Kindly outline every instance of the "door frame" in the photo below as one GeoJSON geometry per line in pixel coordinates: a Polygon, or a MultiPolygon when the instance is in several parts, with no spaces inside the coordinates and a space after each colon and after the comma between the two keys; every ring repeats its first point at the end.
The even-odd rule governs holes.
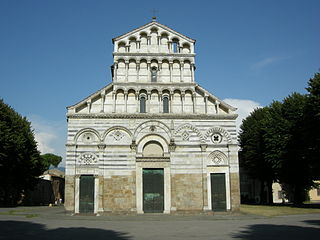
{"type": "Polygon", "coordinates": [[[164,169],[162,168],[144,168],[142,169],[143,181],[142,185],[143,189],[143,206],[144,212],[153,213],[163,213],[164,209],[164,169]],[[145,190],[147,185],[148,185],[145,181],[145,175],[144,171],[147,170],[158,170],[162,171],[162,175],[159,179],[159,176],[157,179],[162,181],[161,186],[159,186],[159,189],[162,188],[163,200],[161,202],[162,207],[161,211],[160,209],[146,209],[145,200],[145,194],[146,194],[145,190]]]}
{"type": "Polygon", "coordinates": [[[229,211],[231,210],[231,201],[230,182],[229,171],[229,167],[225,166],[224,167],[220,166],[221,167],[207,167],[207,189],[208,205],[208,209],[211,210],[212,210],[212,206],[211,187],[211,173],[224,173],[225,175],[226,194],[226,210],[229,211]]]}
{"type": "MultiPolygon", "coordinates": [[[[90,174],[80,174],[75,176],[75,214],[79,214],[80,213],[79,209],[80,197],[80,179],[81,175],[92,175],[90,174]]],[[[97,175],[93,175],[94,179],[94,212],[92,213],[96,214],[98,213],[98,209],[99,193],[99,176],[97,175]]]]}
{"type": "Polygon", "coordinates": [[[164,209],[163,213],[165,214],[169,214],[170,213],[171,203],[171,192],[170,167],[170,163],[168,162],[137,162],[136,165],[136,202],[137,212],[138,214],[142,214],[144,213],[143,208],[143,168],[162,168],[164,171],[164,209]]]}

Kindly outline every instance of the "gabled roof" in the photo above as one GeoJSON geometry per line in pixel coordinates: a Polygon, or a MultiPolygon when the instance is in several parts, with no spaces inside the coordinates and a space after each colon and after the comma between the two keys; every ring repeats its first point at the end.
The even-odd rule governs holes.
{"type": "Polygon", "coordinates": [[[141,31],[146,28],[152,26],[157,26],[157,27],[165,29],[165,30],[174,34],[175,34],[180,37],[188,40],[195,43],[197,41],[193,39],[176,31],[165,25],[158,23],[160,22],[154,21],[152,21],[144,25],[126,33],[112,39],[112,41],[113,43],[118,40],[128,36],[137,32],[141,31]]]}
{"type": "Polygon", "coordinates": [[[228,104],[217,97],[205,89],[206,88],[201,87],[198,83],[197,85],[198,89],[202,91],[209,96],[212,96],[210,97],[220,102],[220,104],[226,108],[232,110],[230,111],[235,111],[238,109],[228,104]]]}
{"type": "Polygon", "coordinates": [[[113,86],[113,83],[109,83],[109,84],[105,86],[99,90],[93,93],[87,97],[80,101],[75,104],[68,106],[67,105],[67,109],[70,109],[78,106],[82,104],[87,102],[90,99],[94,98],[96,96],[100,95],[102,91],[106,91],[108,89],[113,86]]]}

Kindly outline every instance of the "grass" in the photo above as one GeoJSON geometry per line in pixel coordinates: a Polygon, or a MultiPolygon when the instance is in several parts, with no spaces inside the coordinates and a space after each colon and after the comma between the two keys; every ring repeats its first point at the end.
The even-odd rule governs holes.
{"type": "Polygon", "coordinates": [[[240,211],[245,214],[249,214],[265,216],[269,217],[278,216],[292,215],[301,214],[311,214],[320,213],[320,208],[311,208],[307,206],[305,207],[295,207],[283,205],[275,205],[271,206],[261,205],[250,205],[242,204],[240,208],[240,211]]]}
{"type": "Polygon", "coordinates": [[[27,210],[9,210],[11,211],[1,212],[0,211],[0,215],[10,215],[21,216],[25,216],[27,218],[32,218],[40,216],[38,215],[40,214],[35,214],[23,213],[27,210]]]}

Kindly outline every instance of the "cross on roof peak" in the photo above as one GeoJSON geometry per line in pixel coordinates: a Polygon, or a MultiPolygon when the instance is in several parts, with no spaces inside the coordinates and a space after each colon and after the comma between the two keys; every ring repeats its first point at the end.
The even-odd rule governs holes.
{"type": "Polygon", "coordinates": [[[157,19],[156,15],[158,12],[158,10],[154,9],[153,8],[152,13],[153,17],[152,15],[152,21],[157,21],[157,19]]]}

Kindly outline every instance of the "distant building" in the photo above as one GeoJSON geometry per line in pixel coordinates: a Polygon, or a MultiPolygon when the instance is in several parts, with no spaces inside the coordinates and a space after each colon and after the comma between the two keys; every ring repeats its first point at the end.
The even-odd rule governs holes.
{"type": "Polygon", "coordinates": [[[46,171],[38,178],[38,182],[34,189],[26,191],[22,200],[22,204],[27,205],[33,205],[40,206],[52,204],[59,204],[64,202],[64,189],[65,187],[64,172],[57,169],[51,169],[46,171]]]}
{"type": "Polygon", "coordinates": [[[39,177],[43,179],[49,180],[51,181],[54,197],[54,203],[57,204],[62,203],[64,202],[64,198],[65,180],[65,173],[61,171],[58,169],[50,169],[46,171],[45,171],[42,176],[39,177]]]}
{"type": "Polygon", "coordinates": [[[318,186],[314,188],[312,188],[309,192],[310,201],[313,202],[320,202],[320,181],[315,181],[316,184],[318,184],[318,186]]]}
{"type": "Polygon", "coordinates": [[[76,213],[128,212],[139,213],[155,212],[168,213],[183,211],[199,212],[206,211],[234,211],[239,209],[240,199],[238,161],[235,108],[222,101],[195,82],[195,40],[153,20],[152,22],[113,39],[114,46],[112,72],[112,83],[92,94],[78,103],[68,107],[68,138],[67,143],[65,203],[66,210],[76,213]]]}

